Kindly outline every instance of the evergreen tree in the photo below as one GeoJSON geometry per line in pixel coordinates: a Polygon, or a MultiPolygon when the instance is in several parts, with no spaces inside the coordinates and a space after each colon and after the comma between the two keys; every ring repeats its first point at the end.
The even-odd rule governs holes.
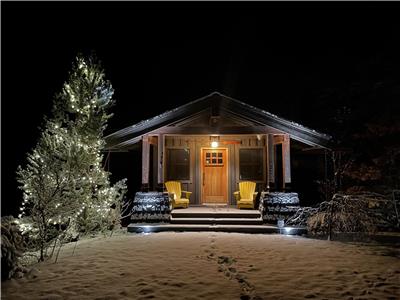
{"type": "Polygon", "coordinates": [[[99,63],[93,57],[86,60],[79,56],[75,62],[68,81],[64,85],[62,91],[55,99],[52,118],[46,121],[37,145],[28,156],[28,163],[24,169],[19,167],[17,174],[24,196],[20,218],[23,214],[29,218],[37,235],[38,247],[41,252],[40,259],[44,260],[44,250],[54,237],[58,236],[61,227],[77,230],[86,233],[90,231],[112,228],[119,220],[118,209],[126,190],[125,180],[119,182],[113,186],[109,182],[109,173],[102,168],[103,156],[101,152],[104,148],[103,132],[106,127],[107,121],[111,116],[107,111],[114,103],[112,99],[113,91],[111,84],[104,79],[104,73],[99,63]]]}

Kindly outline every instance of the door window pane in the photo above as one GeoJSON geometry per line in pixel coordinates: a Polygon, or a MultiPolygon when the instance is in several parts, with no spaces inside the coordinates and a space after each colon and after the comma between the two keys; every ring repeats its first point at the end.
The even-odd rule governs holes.
{"type": "Polygon", "coordinates": [[[263,149],[239,149],[239,164],[240,180],[263,180],[263,149]]]}
{"type": "Polygon", "coordinates": [[[223,153],[221,151],[217,152],[219,150],[211,150],[212,152],[207,151],[206,153],[205,151],[205,158],[206,166],[219,166],[223,165],[224,161],[223,157],[223,153]]]}

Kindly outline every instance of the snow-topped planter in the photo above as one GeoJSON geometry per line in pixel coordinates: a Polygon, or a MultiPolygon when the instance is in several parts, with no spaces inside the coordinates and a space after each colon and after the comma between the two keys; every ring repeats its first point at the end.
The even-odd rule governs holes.
{"type": "Polygon", "coordinates": [[[154,192],[137,192],[134,199],[131,217],[131,222],[169,222],[171,213],[170,205],[170,201],[168,193],[154,192]]]}
{"type": "Polygon", "coordinates": [[[259,209],[261,213],[263,220],[268,223],[274,223],[278,220],[287,220],[291,216],[296,213],[299,208],[299,199],[297,193],[271,192],[262,192],[260,198],[260,202],[259,209]]]}

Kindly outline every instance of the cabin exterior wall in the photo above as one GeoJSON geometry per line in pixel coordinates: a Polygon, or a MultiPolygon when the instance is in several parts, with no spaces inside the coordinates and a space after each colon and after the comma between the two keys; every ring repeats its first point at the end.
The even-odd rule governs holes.
{"type": "MultiPolygon", "coordinates": [[[[268,149],[268,135],[227,136],[223,136],[219,137],[220,147],[228,150],[228,204],[236,205],[233,194],[238,189],[238,185],[241,180],[239,169],[239,153],[240,149],[262,149],[263,157],[263,172],[262,179],[256,180],[251,180],[257,183],[257,191],[261,191],[270,187],[270,183],[272,177],[270,164],[273,164],[273,160],[269,159],[269,152],[273,151],[268,149]],[[235,143],[229,143],[229,141],[235,141],[235,143]]],[[[190,204],[201,204],[201,189],[202,185],[201,162],[201,148],[210,148],[210,136],[204,136],[178,135],[176,136],[165,136],[163,174],[164,181],[173,180],[172,178],[168,178],[168,172],[166,162],[168,159],[168,149],[188,149],[190,154],[190,175],[188,179],[184,180],[179,180],[182,184],[182,189],[193,192],[192,196],[190,200],[190,204]]],[[[275,144],[280,143],[284,143],[286,137],[275,138],[271,135],[269,138],[275,144]]],[[[285,159],[285,170],[290,167],[290,157],[285,159]]],[[[284,181],[287,183],[290,182],[289,177],[286,176],[284,181]]],[[[287,157],[283,152],[281,157],[287,157]]],[[[282,147],[283,151],[288,147],[282,147]]]]}

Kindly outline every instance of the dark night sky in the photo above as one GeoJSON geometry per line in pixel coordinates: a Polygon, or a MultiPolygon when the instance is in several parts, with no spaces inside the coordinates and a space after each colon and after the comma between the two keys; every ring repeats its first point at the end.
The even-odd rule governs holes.
{"type": "MultiPolygon", "coordinates": [[[[399,32],[400,27],[398,3],[323,2],[319,3],[259,2],[192,2],[121,2],[117,3],[37,2],[2,2],[2,196],[2,215],[14,213],[20,202],[21,192],[16,190],[15,173],[17,165],[25,163],[25,154],[34,146],[39,134],[37,127],[41,124],[44,115],[49,114],[53,95],[60,90],[77,52],[89,53],[93,49],[102,61],[108,78],[114,86],[117,104],[113,110],[115,114],[109,125],[108,132],[127,126],[215,91],[220,92],[322,131],[327,130],[321,121],[331,107],[318,104],[318,97],[328,90],[345,88],[355,83],[367,83],[385,81],[399,81],[399,32]],[[323,117],[316,119],[315,113],[323,117]]],[[[350,99],[348,105],[363,106],[362,99],[350,99]]]]}

